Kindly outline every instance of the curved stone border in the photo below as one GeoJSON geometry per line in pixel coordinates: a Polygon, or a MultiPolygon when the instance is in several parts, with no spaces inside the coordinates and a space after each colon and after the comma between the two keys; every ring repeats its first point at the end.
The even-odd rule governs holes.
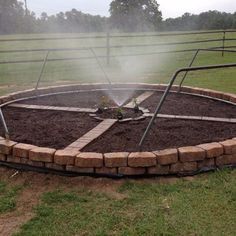
{"type": "MultiPolygon", "coordinates": [[[[225,166],[232,166],[236,165],[236,138],[223,141],[187,147],[181,147],[177,149],[168,149],[159,151],[130,153],[126,152],[112,153],[87,153],[74,150],[57,150],[49,148],[44,148],[26,144],[18,143],[0,137],[0,162],[5,163],[10,163],[49,169],[53,170],[71,172],[81,174],[90,174],[114,176],[167,175],[177,174],[190,175],[198,173],[199,171],[213,169],[221,168],[225,166]]],[[[31,90],[11,94],[0,98],[0,104],[23,97],[52,92],[65,91],[73,89],[91,88],[99,84],[93,85],[83,84],[85,85],[64,86],[44,88],[37,91],[31,90]]],[[[193,93],[220,99],[236,103],[236,95],[218,92],[212,90],[188,87],[183,87],[183,92],[193,93]]],[[[139,84],[144,90],[153,88],[158,89],[164,89],[166,85],[161,85],[139,84]]],[[[125,86],[129,88],[133,84],[116,84],[115,87],[125,86]]],[[[177,86],[172,89],[175,91],[179,88],[177,86]]],[[[99,86],[107,86],[100,84],[99,86]]]]}

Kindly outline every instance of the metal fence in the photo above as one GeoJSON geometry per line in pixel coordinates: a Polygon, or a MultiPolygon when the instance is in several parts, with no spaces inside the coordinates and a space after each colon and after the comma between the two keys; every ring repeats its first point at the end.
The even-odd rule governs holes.
{"type": "MultiPolygon", "coordinates": [[[[0,39],[0,43],[7,42],[18,42],[41,41],[55,41],[70,40],[93,39],[104,39],[104,46],[83,47],[67,48],[58,48],[24,49],[4,50],[0,50],[0,54],[5,53],[21,53],[44,52],[46,53],[46,62],[79,60],[84,59],[94,59],[94,56],[82,57],[53,58],[48,59],[48,55],[50,52],[75,51],[91,51],[91,49],[104,49],[105,52],[104,55],[97,55],[98,58],[105,59],[108,66],[110,63],[110,59],[116,57],[143,56],[171,53],[195,52],[200,48],[193,48],[178,50],[171,50],[151,52],[137,53],[124,53],[116,55],[112,54],[111,51],[113,49],[118,49],[141,48],[170,46],[187,45],[194,45],[202,43],[212,43],[219,42],[220,46],[216,47],[211,47],[211,49],[222,49],[222,55],[224,55],[223,49],[236,47],[236,46],[225,46],[227,42],[231,42],[236,41],[236,38],[227,38],[227,34],[232,33],[236,33],[236,30],[228,30],[226,31],[207,31],[175,33],[147,34],[139,34],[123,35],[113,34],[107,33],[106,35],[88,36],[65,37],[25,38],[4,39],[0,39]],[[187,40],[181,41],[160,43],[140,44],[124,44],[122,45],[112,44],[112,39],[147,38],[154,38],[183,36],[194,35],[219,35],[220,33],[220,37],[210,39],[194,40],[187,40]]],[[[34,62],[35,63],[45,62],[45,59],[34,59],[32,60],[12,60],[0,61],[0,64],[30,63],[34,62]]]]}

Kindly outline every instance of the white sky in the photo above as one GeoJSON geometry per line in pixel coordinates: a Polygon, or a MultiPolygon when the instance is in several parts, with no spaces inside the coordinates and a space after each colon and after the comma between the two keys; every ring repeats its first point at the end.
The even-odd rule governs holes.
{"type": "MultiPolygon", "coordinates": [[[[109,16],[109,5],[112,0],[50,0],[27,0],[29,9],[33,11],[38,15],[44,11],[50,14],[54,14],[63,11],[71,10],[72,8],[76,8],[76,9],[86,13],[95,14],[93,15],[99,14],[105,16],[109,16]]],[[[156,1],[160,4],[160,8],[162,12],[164,18],[180,16],[186,12],[193,13],[197,14],[204,11],[212,10],[216,10],[228,12],[236,12],[236,0],[191,0],[160,0],[156,1]]]]}

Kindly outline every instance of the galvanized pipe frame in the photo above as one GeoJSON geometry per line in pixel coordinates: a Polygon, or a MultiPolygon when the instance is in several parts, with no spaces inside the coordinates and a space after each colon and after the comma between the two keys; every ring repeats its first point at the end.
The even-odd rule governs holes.
{"type": "Polygon", "coordinates": [[[150,130],[160,111],[166,99],[166,98],[170,92],[170,90],[172,87],[177,77],[181,72],[192,71],[196,71],[209,70],[227,68],[231,68],[236,67],[236,63],[234,63],[230,64],[214,65],[206,66],[190,67],[182,68],[178,69],[173,75],[157,107],[155,111],[154,115],[150,121],[140,141],[139,146],[140,150],[142,150],[142,147],[145,140],[150,131],[150,130]]]}
{"type": "MultiPolygon", "coordinates": [[[[193,67],[192,66],[196,59],[199,53],[199,52],[203,51],[218,52],[222,52],[222,56],[224,56],[224,52],[235,53],[236,51],[234,50],[230,50],[226,49],[225,51],[224,47],[222,50],[218,49],[198,49],[194,55],[189,65],[189,67],[193,67]]],[[[187,76],[189,71],[186,71],[179,85],[179,90],[178,90],[180,93],[183,84],[187,76]]]]}

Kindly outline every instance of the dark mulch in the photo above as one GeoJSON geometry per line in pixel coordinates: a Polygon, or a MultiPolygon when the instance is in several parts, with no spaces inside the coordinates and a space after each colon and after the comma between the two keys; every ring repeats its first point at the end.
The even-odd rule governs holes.
{"type": "MultiPolygon", "coordinates": [[[[64,148],[73,142],[93,128],[99,123],[94,120],[87,115],[89,114],[84,114],[69,112],[46,111],[36,110],[32,110],[12,108],[5,108],[3,111],[10,133],[10,137],[13,141],[31,144],[44,147],[56,148],[57,149],[64,148]]],[[[0,125],[0,136],[5,135],[1,124],[0,125]]]]}
{"type": "MultiPolygon", "coordinates": [[[[69,112],[33,110],[10,108],[3,109],[6,120],[9,127],[12,140],[41,146],[57,148],[64,148],[79,138],[87,132],[96,126],[99,122],[85,114],[69,112]]],[[[230,138],[236,137],[236,124],[231,124],[216,122],[194,121],[166,119],[158,119],[156,124],[153,127],[150,134],[145,142],[143,149],[148,151],[167,148],[201,144],[206,142],[219,141],[230,138]]],[[[236,118],[236,107],[231,105],[209,99],[196,97],[188,95],[171,94],[168,98],[161,112],[166,114],[185,115],[210,116],[236,118]]],[[[143,133],[147,126],[149,119],[137,122],[131,122],[123,124],[118,123],[103,135],[84,149],[86,151],[104,152],[119,151],[137,151],[139,142],[143,133]]],[[[100,92],[90,92],[53,96],[27,101],[25,103],[61,106],[74,106],[90,108],[94,107],[105,93],[100,92]]],[[[141,105],[147,108],[153,112],[157,103],[160,99],[161,93],[157,92],[141,105]]],[[[116,118],[113,111],[109,110],[101,117],[112,118],[116,118]]],[[[119,100],[127,97],[127,92],[121,91],[116,91],[119,100]]],[[[133,117],[132,110],[123,109],[128,117],[133,117]]],[[[3,129],[0,124],[0,135],[3,135],[3,129]]],[[[135,96],[142,92],[134,92],[135,96]]]]}
{"type": "MultiPolygon", "coordinates": [[[[144,151],[159,150],[167,148],[172,148],[193,145],[217,141],[222,141],[226,139],[236,137],[236,124],[231,124],[216,122],[193,121],[166,119],[158,119],[152,128],[144,143],[143,149],[144,151]]],[[[149,119],[138,122],[132,122],[121,124],[117,124],[102,136],[86,147],[83,151],[104,152],[135,151],[139,150],[138,144],[148,124],[149,119]]]]}
{"type": "MultiPolygon", "coordinates": [[[[202,116],[207,116],[225,118],[236,118],[236,106],[224,103],[225,102],[216,101],[212,99],[205,98],[182,94],[171,93],[168,96],[161,110],[161,114],[181,115],[202,116]]],[[[163,93],[157,91],[155,94],[141,104],[143,107],[147,108],[152,112],[154,112],[157,105],[163,93]]]]}
{"type": "Polygon", "coordinates": [[[55,106],[69,107],[92,108],[97,108],[99,105],[105,101],[107,105],[114,106],[116,105],[112,99],[110,98],[114,98],[114,100],[123,101],[127,103],[128,102],[134,97],[135,97],[142,93],[143,92],[127,90],[122,91],[112,90],[112,92],[106,91],[95,91],[81,92],[66,94],[62,94],[54,95],[32,99],[27,100],[19,103],[38,105],[55,106]]]}

